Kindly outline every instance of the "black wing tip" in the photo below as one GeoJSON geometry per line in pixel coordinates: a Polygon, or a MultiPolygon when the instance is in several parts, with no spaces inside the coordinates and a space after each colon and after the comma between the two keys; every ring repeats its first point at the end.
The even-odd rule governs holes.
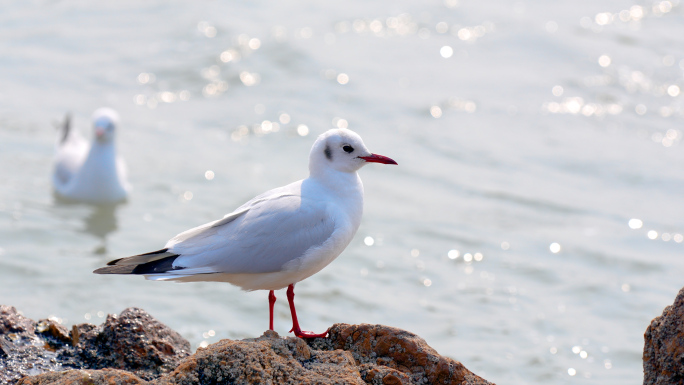
{"type": "Polygon", "coordinates": [[[99,268],[93,271],[93,273],[98,274],[131,274],[136,266],[107,266],[105,267],[99,268]]]}
{"type": "MultiPolygon", "coordinates": [[[[147,256],[151,255],[160,254],[166,253],[168,251],[168,247],[163,249],[159,250],[142,254],[134,255],[133,257],[143,256],[147,256]]],[[[117,264],[120,261],[127,258],[131,258],[132,257],[128,257],[124,258],[119,258],[108,262],[106,266],[113,266],[117,264]]]]}
{"type": "MultiPolygon", "coordinates": [[[[94,270],[93,273],[98,274],[134,274],[138,275],[155,274],[163,273],[170,270],[175,270],[182,269],[182,267],[174,267],[173,263],[179,256],[179,254],[171,254],[167,256],[148,262],[136,264],[122,265],[116,263],[127,258],[121,258],[108,262],[107,266],[94,270]]],[[[162,250],[140,255],[150,255],[166,253],[168,249],[164,249],[162,250]]]]}
{"type": "MultiPolygon", "coordinates": [[[[117,265],[115,264],[125,258],[119,258],[108,262],[107,265],[108,266],[110,266],[117,265]]],[[[99,268],[98,270],[100,270],[99,268]]]]}

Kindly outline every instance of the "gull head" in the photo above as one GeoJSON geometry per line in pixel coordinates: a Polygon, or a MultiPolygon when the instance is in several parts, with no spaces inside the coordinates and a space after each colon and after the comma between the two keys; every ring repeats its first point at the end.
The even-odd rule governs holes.
{"type": "Polygon", "coordinates": [[[371,153],[367,148],[358,134],[348,129],[331,129],[319,136],[313,146],[310,155],[309,162],[310,174],[315,175],[330,169],[342,172],[351,173],[355,172],[368,163],[398,164],[393,160],[384,156],[371,153]]]}
{"type": "Polygon", "coordinates": [[[117,112],[110,108],[99,108],[92,115],[93,126],[96,140],[101,143],[108,143],[114,141],[115,129],[119,121],[119,116],[117,112]]]}

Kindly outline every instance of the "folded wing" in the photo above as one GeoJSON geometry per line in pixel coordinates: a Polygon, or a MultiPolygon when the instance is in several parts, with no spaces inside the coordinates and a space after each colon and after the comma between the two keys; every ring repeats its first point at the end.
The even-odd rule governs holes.
{"type": "Polygon", "coordinates": [[[252,274],[276,272],[281,271],[285,264],[303,256],[307,251],[321,246],[330,238],[335,230],[335,224],[327,202],[303,198],[295,191],[275,190],[268,194],[264,194],[255,198],[232,213],[217,221],[211,222],[179,234],[167,243],[165,249],[155,252],[121,259],[110,262],[111,266],[98,269],[95,273],[114,274],[144,274],[152,278],[156,274],[185,276],[199,274],[225,273],[230,274],[252,274]]]}

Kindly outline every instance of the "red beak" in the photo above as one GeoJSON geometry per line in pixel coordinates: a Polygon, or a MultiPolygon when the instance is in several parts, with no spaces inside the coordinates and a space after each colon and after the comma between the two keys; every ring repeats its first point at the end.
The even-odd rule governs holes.
{"type": "Polygon", "coordinates": [[[380,163],[385,164],[392,164],[397,165],[397,162],[390,158],[382,155],[374,154],[369,155],[371,156],[363,157],[358,157],[368,162],[380,163]]]}

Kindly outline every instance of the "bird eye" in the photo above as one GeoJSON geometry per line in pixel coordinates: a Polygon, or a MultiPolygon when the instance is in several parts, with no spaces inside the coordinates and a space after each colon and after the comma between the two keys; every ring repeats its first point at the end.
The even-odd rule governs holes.
{"type": "Polygon", "coordinates": [[[348,145],[345,145],[344,144],[343,149],[345,152],[350,153],[354,151],[354,148],[352,146],[348,145]]]}

